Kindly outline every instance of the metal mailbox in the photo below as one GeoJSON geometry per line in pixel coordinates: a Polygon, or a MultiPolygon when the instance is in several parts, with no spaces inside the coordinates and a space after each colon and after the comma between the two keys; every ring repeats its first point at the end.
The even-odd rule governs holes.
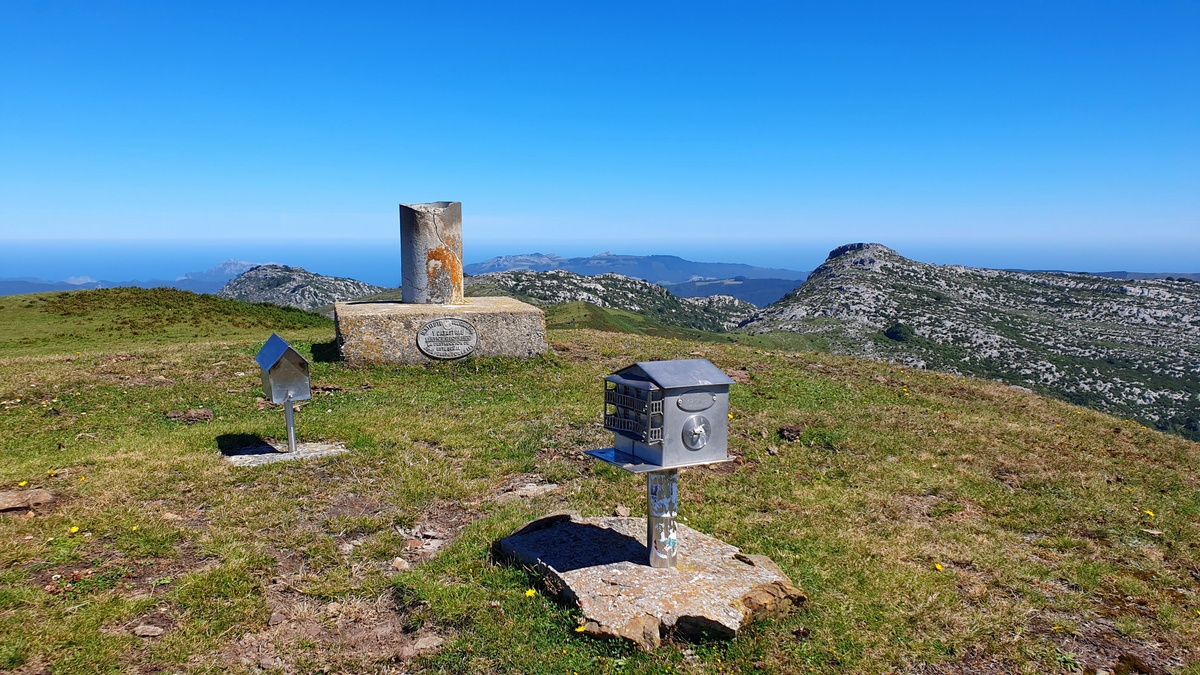
{"type": "Polygon", "coordinates": [[[614,432],[614,450],[665,469],[727,461],[729,386],[734,381],[706,359],[639,362],[605,377],[605,404],[604,427],[614,432]]]}
{"type": "Polygon", "coordinates": [[[296,446],[293,402],[311,399],[311,388],[308,362],[282,338],[273,333],[255,358],[262,371],[262,385],[265,398],[275,404],[284,404],[289,451],[294,451],[296,446]]]}
{"type": "Polygon", "coordinates": [[[676,567],[678,554],[678,477],[680,468],[731,461],[728,452],[729,387],[735,381],[706,359],[638,362],[606,377],[604,395],[604,427],[614,432],[614,447],[585,453],[629,472],[647,474],[647,546],[650,566],[657,568],[676,567]]]}
{"type": "Polygon", "coordinates": [[[276,404],[289,400],[295,401],[311,399],[311,389],[308,362],[282,338],[273,333],[255,358],[262,371],[262,385],[265,398],[276,404]]]}

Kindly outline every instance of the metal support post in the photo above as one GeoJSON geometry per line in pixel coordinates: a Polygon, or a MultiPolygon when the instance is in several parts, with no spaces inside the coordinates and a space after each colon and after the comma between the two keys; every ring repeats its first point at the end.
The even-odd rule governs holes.
{"type": "Polygon", "coordinates": [[[646,472],[648,501],[647,518],[647,544],[651,567],[658,568],[676,567],[677,561],[677,527],[676,520],[678,512],[678,469],[646,472]]]}
{"type": "Polygon", "coordinates": [[[294,407],[290,392],[284,402],[285,410],[285,415],[287,434],[288,452],[296,452],[296,438],[294,418],[294,407]]]}

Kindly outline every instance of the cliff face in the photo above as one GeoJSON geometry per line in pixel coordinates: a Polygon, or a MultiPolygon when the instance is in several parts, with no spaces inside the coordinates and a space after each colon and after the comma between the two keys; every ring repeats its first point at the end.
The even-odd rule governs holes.
{"type": "Polygon", "coordinates": [[[247,271],[231,281],[218,292],[218,296],[253,302],[262,302],[311,310],[337,302],[350,300],[390,290],[352,279],[324,276],[309,272],[301,268],[279,265],[261,265],[247,271]]]}
{"type": "Polygon", "coordinates": [[[778,302],[752,315],[740,330],[752,332],[779,330],[822,335],[833,351],[952,372],[982,376],[1037,390],[1200,439],[1200,284],[1184,280],[1121,280],[1085,274],[1029,273],[917,263],[880,244],[853,244],[836,248],[804,284],[778,302]]]}

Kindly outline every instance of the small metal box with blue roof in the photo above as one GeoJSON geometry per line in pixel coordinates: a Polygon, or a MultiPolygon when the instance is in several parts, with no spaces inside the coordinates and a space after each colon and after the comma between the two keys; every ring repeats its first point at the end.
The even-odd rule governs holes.
{"type": "Polygon", "coordinates": [[[289,451],[294,451],[296,446],[295,435],[293,402],[312,398],[308,362],[282,338],[273,333],[255,358],[262,371],[263,397],[275,404],[284,404],[287,429],[289,451]]]}

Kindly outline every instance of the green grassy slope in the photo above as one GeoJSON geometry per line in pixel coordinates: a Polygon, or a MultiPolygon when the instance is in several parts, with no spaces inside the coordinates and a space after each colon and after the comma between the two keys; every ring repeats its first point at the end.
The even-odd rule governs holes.
{"type": "MultiPolygon", "coordinates": [[[[480,359],[418,367],[352,369],[332,359],[333,325],[320,317],[235,303],[210,307],[208,297],[144,292],[115,296],[101,292],[0,299],[0,433],[0,490],[51,489],[54,502],[31,513],[0,516],[0,668],[22,672],[257,672],[265,657],[276,672],[722,672],[771,673],[997,672],[1064,673],[1113,665],[1123,654],[1165,671],[1200,673],[1200,445],[1098,413],[989,382],[804,351],[583,329],[551,329],[554,354],[535,360],[480,359]],[[540,515],[560,509],[607,516],[619,503],[644,516],[643,483],[580,455],[609,441],[599,419],[602,376],[635,360],[706,357],[734,376],[730,447],[739,460],[719,470],[687,469],[682,477],[681,514],[689,525],[756,554],[770,555],[809,595],[809,606],[786,618],[762,622],[736,641],[667,646],[648,654],[576,634],[577,613],[548,599],[526,573],[491,561],[490,543],[540,515]],[[296,414],[300,439],[344,442],[352,451],[339,457],[245,469],[227,465],[220,451],[249,439],[282,437],[283,411],[261,404],[254,354],[272,330],[312,357],[316,397],[296,414]],[[502,498],[509,487],[549,481],[560,489],[533,500],[502,498]],[[166,418],[167,411],[211,408],[214,421],[189,425],[166,418]],[[446,641],[438,649],[413,656],[403,648],[430,634],[446,641]],[[135,637],[138,624],[164,628],[160,637],[135,637]]],[[[579,308],[569,322],[617,322],[579,308]]]]}
{"type": "Polygon", "coordinates": [[[331,319],[295,309],[266,304],[249,304],[205,294],[201,295],[169,288],[114,288],[83,292],[59,292],[0,297],[0,356],[20,356],[186,342],[190,340],[210,340],[217,336],[229,340],[260,336],[263,331],[313,328],[332,329],[331,319]]]}

